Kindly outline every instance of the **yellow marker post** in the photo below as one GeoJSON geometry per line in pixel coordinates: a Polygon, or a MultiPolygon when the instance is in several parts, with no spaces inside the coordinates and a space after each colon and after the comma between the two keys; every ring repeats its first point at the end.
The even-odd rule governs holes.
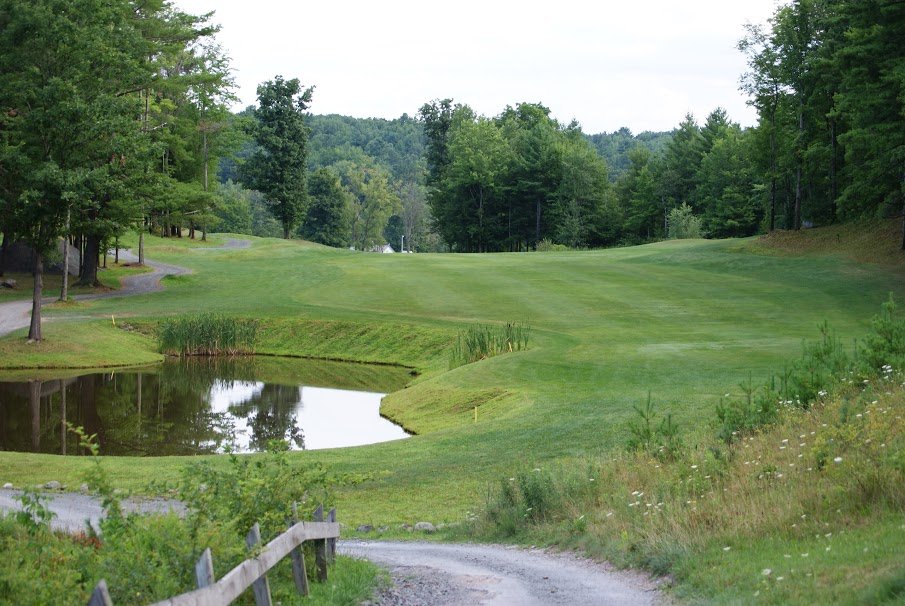
{"type": "Polygon", "coordinates": [[[112,315],[111,316],[112,324],[115,328],[115,317],[112,315]]]}

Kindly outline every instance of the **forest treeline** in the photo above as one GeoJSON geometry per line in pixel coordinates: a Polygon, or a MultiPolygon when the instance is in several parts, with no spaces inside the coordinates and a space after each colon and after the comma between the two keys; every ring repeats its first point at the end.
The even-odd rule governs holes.
{"type": "Polygon", "coordinates": [[[179,11],[170,0],[0,0],[0,226],[4,254],[10,242],[23,241],[37,252],[36,274],[62,237],[81,248],[80,282],[96,285],[100,254],[128,231],[189,238],[212,230],[305,238],[333,246],[367,250],[388,242],[415,251],[513,251],[555,246],[578,248],[632,244],[668,237],[725,237],[826,224],[861,216],[905,215],[905,3],[900,0],[794,0],[778,7],[768,24],[741,29],[739,47],[749,63],[739,85],[759,114],[757,125],[743,129],[718,107],[700,122],[688,114],[671,133],[583,133],[578,123],[560,124],[542,103],[514,103],[493,116],[477,115],[467,104],[449,99],[427,101],[416,115],[387,120],[316,114],[316,89],[279,76],[258,86],[258,103],[235,115],[228,109],[235,101],[227,53],[217,45],[211,15],[196,16],[179,11]]]}
{"type": "MultiPolygon", "coordinates": [[[[373,230],[368,246],[382,240],[398,244],[402,235],[414,250],[499,251],[534,249],[540,243],[577,247],[625,245],[678,236],[728,237],[822,225],[864,216],[892,216],[903,212],[905,184],[905,61],[900,40],[905,39],[905,4],[893,0],[800,0],[778,7],[767,25],[746,27],[738,46],[749,62],[739,86],[759,115],[757,125],[743,129],[718,107],[701,121],[688,114],[670,133],[633,133],[624,128],[612,133],[585,135],[578,124],[559,124],[541,103],[517,103],[490,117],[476,115],[468,105],[448,99],[425,103],[414,120],[407,115],[394,121],[310,115],[310,170],[326,169],[347,184],[349,167],[369,167],[385,176],[389,187],[384,231],[373,230]]],[[[345,208],[346,218],[328,235],[303,226],[298,234],[332,245],[354,245],[350,223],[360,212],[354,205],[333,203],[334,212],[345,208]]]]}

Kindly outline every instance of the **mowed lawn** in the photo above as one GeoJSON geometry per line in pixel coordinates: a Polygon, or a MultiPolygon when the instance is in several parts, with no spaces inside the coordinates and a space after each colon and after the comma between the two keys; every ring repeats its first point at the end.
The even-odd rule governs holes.
{"type": "MultiPolygon", "coordinates": [[[[321,461],[341,472],[367,473],[372,479],[340,493],[341,518],[348,523],[455,522],[482,504],[487,487],[514,469],[600,453],[625,444],[634,407],[650,395],[659,410],[672,413],[685,432],[708,432],[719,397],[750,378],[759,384],[800,352],[802,340],[816,338],[822,321],[847,342],[862,333],[891,291],[901,300],[905,294],[905,274],[901,270],[828,257],[796,258],[752,253],[747,241],[677,241],[605,251],[476,255],[382,255],[341,251],[299,242],[254,239],[251,249],[203,250],[226,238],[217,235],[209,245],[149,238],[148,258],[192,268],[192,275],[165,280],[166,291],[139,297],[101,300],[49,311],[52,339],[65,340],[67,323],[89,324],[96,335],[115,331],[109,318],[145,325],[163,315],[207,311],[259,318],[263,321],[261,352],[404,363],[422,372],[407,388],[384,399],[384,412],[420,434],[408,440],[361,448],[293,454],[296,462],[321,461]],[[506,354],[449,371],[448,352],[459,330],[475,323],[526,322],[532,330],[529,351],[506,354]]],[[[75,481],[85,462],[57,457],[0,453],[0,480],[23,484],[57,479],[75,481]]],[[[107,459],[107,465],[119,486],[142,490],[150,479],[174,479],[183,462],[178,459],[107,459]]],[[[1,355],[11,360],[23,347],[9,345],[22,334],[0,340],[1,355]]],[[[135,340],[136,346],[151,352],[150,340],[135,340]]]]}

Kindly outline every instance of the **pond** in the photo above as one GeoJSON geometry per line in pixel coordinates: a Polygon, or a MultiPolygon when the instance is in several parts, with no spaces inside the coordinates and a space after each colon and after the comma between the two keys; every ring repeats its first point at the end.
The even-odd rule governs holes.
{"type": "Polygon", "coordinates": [[[410,378],[407,368],[276,358],[194,358],[169,361],[155,367],[90,373],[64,378],[13,382],[0,380],[0,450],[62,454],[86,454],[74,433],[66,430],[66,423],[83,427],[90,434],[96,434],[101,454],[124,456],[160,456],[263,451],[271,440],[284,440],[293,449],[316,449],[363,445],[408,437],[406,431],[379,415],[380,401],[385,393],[402,388],[410,378]]]}

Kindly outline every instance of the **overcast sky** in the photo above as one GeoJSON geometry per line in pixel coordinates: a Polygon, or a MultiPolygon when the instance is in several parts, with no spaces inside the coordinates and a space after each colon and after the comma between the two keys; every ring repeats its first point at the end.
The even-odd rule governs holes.
{"type": "Polygon", "coordinates": [[[745,59],[735,48],[745,23],[764,23],[773,13],[777,0],[559,0],[537,1],[457,0],[299,1],[262,0],[174,0],[179,9],[194,14],[216,11],[213,21],[223,27],[217,38],[231,59],[242,107],[256,103],[256,85],[280,75],[315,87],[311,113],[390,118],[415,114],[429,100],[447,98],[469,105],[479,113],[490,117],[519,102],[540,102],[551,109],[553,116],[564,123],[576,118],[586,133],[611,132],[625,125],[634,132],[671,130],[691,111],[701,124],[712,109],[724,106],[732,120],[751,126],[756,116],[738,89],[739,77],[745,68],[745,59]]]}

